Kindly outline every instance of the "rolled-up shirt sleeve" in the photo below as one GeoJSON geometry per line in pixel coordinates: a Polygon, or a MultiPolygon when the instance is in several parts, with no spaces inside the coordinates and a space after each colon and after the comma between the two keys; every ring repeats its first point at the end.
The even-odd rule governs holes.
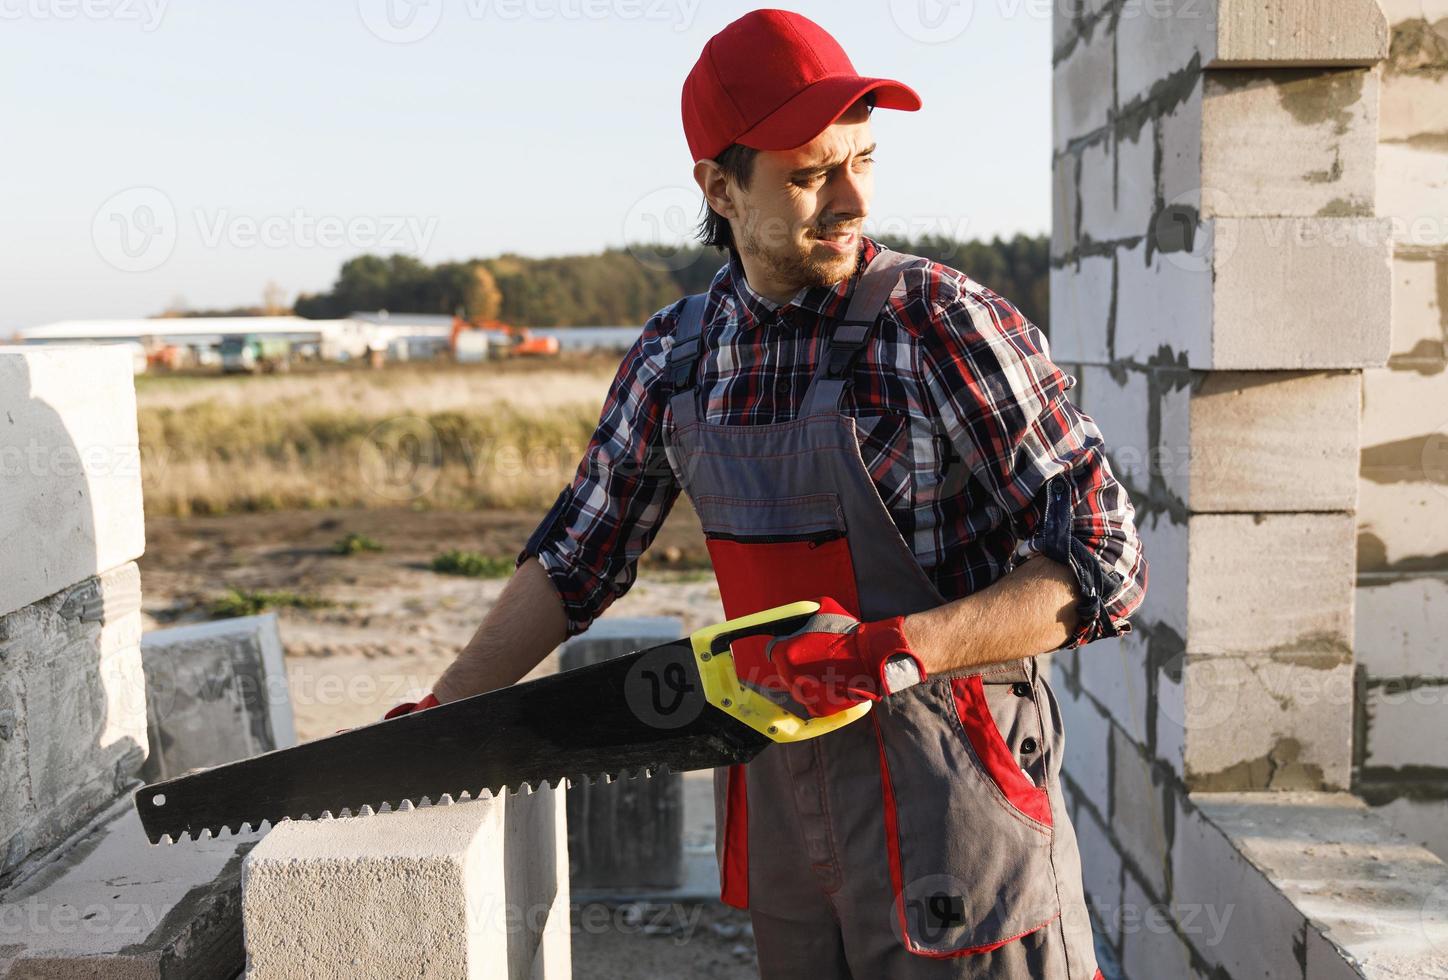
{"type": "Polygon", "coordinates": [[[611,603],[626,593],[636,580],[638,559],[653,540],[676,499],[680,488],[663,451],[663,424],[667,393],[663,375],[680,301],[653,316],[623,358],[606,395],[598,423],[573,476],[516,557],[515,566],[534,556],[540,561],[558,593],[566,613],[569,637],[584,632],[611,603]]]}
{"type": "Polygon", "coordinates": [[[926,387],[956,452],[1009,518],[1018,543],[1010,567],[1039,554],[1070,568],[1078,585],[1078,627],[1062,646],[1063,650],[1131,630],[1128,618],[1142,602],[1147,582],[1147,565],[1135,525],[1134,510],[1125,488],[1114,478],[1104,452],[1103,436],[1094,421],[1080,412],[1065,396],[1076,381],[1051,362],[1046,337],[1005,299],[967,280],[947,282],[933,307],[931,327],[922,345],[922,366],[926,387]]]}

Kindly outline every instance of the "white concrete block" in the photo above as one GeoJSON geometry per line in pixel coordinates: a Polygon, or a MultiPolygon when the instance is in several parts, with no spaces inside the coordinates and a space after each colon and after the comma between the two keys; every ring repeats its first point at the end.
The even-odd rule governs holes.
{"type": "Polygon", "coordinates": [[[1126,0],[1122,3],[1118,23],[1118,63],[1117,72],[1118,100],[1122,106],[1147,98],[1154,86],[1171,76],[1187,70],[1194,57],[1200,57],[1203,45],[1210,45],[1215,21],[1214,4],[1192,0],[1126,0]]]}
{"type": "Polygon", "coordinates": [[[1303,71],[1256,70],[1207,72],[1202,118],[1202,185],[1220,192],[1207,198],[1213,216],[1264,216],[1371,215],[1373,211],[1377,139],[1378,73],[1365,70],[1303,71]]]}
{"type": "Polygon", "coordinates": [[[1204,76],[1198,76],[1191,90],[1181,103],[1156,121],[1162,153],[1159,181],[1162,200],[1166,206],[1186,205],[1210,215],[1216,196],[1214,189],[1203,193],[1204,184],[1202,164],[1203,140],[1203,102],[1204,76]]]}
{"type": "Polygon", "coordinates": [[[1070,141],[1107,125],[1112,102],[1113,87],[1114,39],[1108,30],[1097,28],[1088,39],[1078,40],[1065,60],[1055,66],[1053,92],[1053,147],[1060,152],[1070,141]]]}
{"type": "Polygon", "coordinates": [[[1424,480],[1433,460],[1422,458],[1421,450],[1410,453],[1399,460],[1388,456],[1376,458],[1374,450],[1386,445],[1440,433],[1448,433],[1448,372],[1423,373],[1406,370],[1372,370],[1363,373],[1363,411],[1362,434],[1365,472],[1377,472],[1381,478],[1424,480]]]}
{"type": "Polygon", "coordinates": [[[1419,684],[1393,683],[1369,686],[1363,708],[1366,730],[1364,764],[1369,767],[1441,766],[1448,757],[1448,683],[1426,683],[1419,684]]]}
{"type": "Polygon", "coordinates": [[[1217,19],[1215,52],[1207,67],[1372,65],[1388,56],[1389,40],[1387,21],[1377,0],[1220,0],[1217,19]]]}
{"type": "Polygon", "coordinates": [[[1160,778],[1156,775],[1143,747],[1126,738],[1119,729],[1113,728],[1113,744],[1112,791],[1113,801],[1111,830],[1136,871],[1141,874],[1152,894],[1159,897],[1166,897],[1170,839],[1167,803],[1160,778]]]}
{"type": "Polygon", "coordinates": [[[1160,625],[1174,631],[1178,636],[1185,637],[1189,626],[1188,583],[1189,525],[1175,521],[1164,511],[1138,516],[1137,527],[1143,550],[1149,564],[1148,596],[1133,618],[1143,626],[1160,625]]]}
{"type": "Polygon", "coordinates": [[[1425,144],[1385,143],[1380,145],[1377,152],[1378,213],[1393,220],[1393,241],[1400,247],[1426,248],[1448,244],[1448,154],[1435,142],[1425,144]]]}
{"type": "Polygon", "coordinates": [[[1361,382],[1357,373],[1221,372],[1206,374],[1190,400],[1190,444],[1170,447],[1160,457],[1170,463],[1186,459],[1190,465],[1167,465],[1163,470],[1168,487],[1194,511],[1306,511],[1354,509],[1357,500],[1361,382]]]}
{"type": "Polygon", "coordinates": [[[1448,17],[1448,0],[1380,0],[1389,23],[1395,25],[1412,20],[1425,20],[1432,22],[1448,17]]]}
{"type": "Polygon", "coordinates": [[[1440,369],[1448,359],[1448,248],[1439,253],[1398,253],[1393,262],[1392,367],[1402,367],[1429,372],[1440,369]]]}
{"type": "MultiPolygon", "coordinates": [[[[1369,810],[1360,799],[1344,793],[1229,793],[1192,795],[1208,824],[1229,841],[1234,854],[1224,858],[1240,871],[1241,887],[1234,889],[1243,915],[1234,916],[1232,934],[1222,948],[1236,954],[1271,953],[1265,963],[1256,958],[1228,971],[1234,976],[1277,976],[1264,968],[1281,959],[1280,940],[1307,941],[1297,921],[1317,930],[1366,977],[1404,979],[1448,974],[1448,869],[1435,855],[1400,838],[1380,815],[1369,810]],[[1238,932],[1238,923],[1252,930],[1238,932]]],[[[1191,850],[1192,842],[1179,833],[1176,855],[1184,868],[1206,871],[1191,850]]],[[[1307,956],[1318,957],[1328,951],[1308,949],[1307,956]]],[[[1178,875],[1175,880],[1185,886],[1194,879],[1178,875]]]]}
{"type": "Polygon", "coordinates": [[[1215,218],[1213,224],[1213,335],[1210,356],[1192,348],[1192,368],[1245,370],[1351,368],[1385,364],[1391,339],[1391,288],[1389,231],[1386,222],[1368,218],[1278,219],[1215,218]]]}
{"type": "Polygon", "coordinates": [[[1448,800],[1416,800],[1405,795],[1380,806],[1373,807],[1374,812],[1383,816],[1392,827],[1412,842],[1423,847],[1442,859],[1448,859],[1448,800]]]}
{"type": "Polygon", "coordinates": [[[1129,487],[1143,492],[1149,487],[1155,458],[1152,453],[1155,447],[1149,427],[1150,409],[1149,372],[1124,367],[1114,372],[1108,368],[1088,365],[1082,368],[1084,395],[1082,401],[1083,412],[1095,420],[1104,438],[1114,474],[1129,487]]]}
{"type": "Polygon", "coordinates": [[[425,975],[477,978],[564,978],[570,968],[566,958],[556,955],[543,974],[533,973],[552,913],[559,908],[559,889],[566,895],[566,849],[558,850],[562,806],[508,807],[502,798],[330,821],[282,823],[247,858],[243,874],[243,898],[248,980],[279,978],[383,978],[425,975]],[[537,826],[506,828],[507,819],[537,821],[537,826]],[[524,848],[523,844],[555,849],[552,854],[524,848]]]}
{"type": "Polygon", "coordinates": [[[0,975],[10,980],[58,980],[62,978],[125,978],[129,980],[163,980],[175,977],[234,977],[245,963],[241,939],[240,869],[242,858],[258,838],[254,834],[163,846],[149,846],[129,796],[122,798],[62,856],[40,868],[0,896],[0,975]]]}
{"type": "Polygon", "coordinates": [[[1350,660],[1352,631],[1353,547],[1354,522],[1351,514],[1326,513],[1322,514],[1205,514],[1192,517],[1189,530],[1189,615],[1187,635],[1189,651],[1217,654],[1274,655],[1323,666],[1350,660]]]}
{"type": "Polygon", "coordinates": [[[1078,658],[1080,685],[1132,739],[1140,743],[1145,742],[1148,701],[1148,665],[1145,640],[1140,631],[1134,631],[1121,637],[1098,640],[1084,649],[1078,658]]]}
{"type": "Polygon", "coordinates": [[[1065,732],[1062,772],[1080,788],[1081,794],[1103,815],[1108,812],[1110,783],[1109,760],[1110,721],[1085,691],[1073,696],[1068,685],[1053,683],[1052,687],[1060,706],[1065,732]]]}
{"type": "MultiPolygon", "coordinates": [[[[1360,510],[1358,514],[1358,569],[1363,572],[1375,572],[1422,569],[1441,569],[1443,555],[1448,552],[1448,522],[1443,518],[1448,504],[1448,485],[1443,482],[1385,482],[1365,480],[1360,485],[1360,510]]],[[[1429,443],[1430,472],[1439,473],[1440,441],[1436,439],[1429,443]]]]}
{"type": "Polygon", "coordinates": [[[1361,575],[1355,593],[1355,661],[1372,677],[1448,677],[1448,601],[1448,574],[1423,573],[1416,575],[1361,575]]]}
{"type": "Polygon", "coordinates": [[[152,750],[144,773],[148,783],[179,775],[190,769],[212,766],[297,744],[281,641],[275,613],[171,628],[146,633],[142,645],[148,697],[148,729],[152,750]]]}
{"type": "MultiPolygon", "coordinates": [[[[539,792],[509,795],[506,800],[503,887],[508,913],[508,976],[540,980],[569,980],[572,976],[570,914],[569,855],[564,793],[545,788],[539,792]]],[[[670,637],[677,638],[680,632],[675,628],[670,637]]]]}
{"type": "Polygon", "coordinates": [[[1119,911],[1122,899],[1122,862],[1119,854],[1100,823],[1090,811],[1081,810],[1073,821],[1082,863],[1083,881],[1088,901],[1097,914],[1098,919],[1108,927],[1108,939],[1113,945],[1119,940],[1120,920],[1119,911]]]}
{"type": "Polygon", "coordinates": [[[1385,142],[1407,141],[1417,137],[1448,132],[1448,76],[1408,75],[1389,71],[1383,81],[1380,109],[1379,138],[1385,142]]]}
{"type": "Polygon", "coordinates": [[[137,558],[144,548],[139,455],[131,353],[121,346],[0,347],[0,614],[11,612],[92,576],[137,558]]]}
{"type": "Polygon", "coordinates": [[[1108,326],[1112,312],[1113,286],[1113,259],[1106,257],[1090,256],[1082,259],[1079,265],[1073,264],[1050,270],[1051,312],[1050,339],[1053,356],[1058,361],[1086,364],[1107,364],[1112,360],[1108,344],[1108,326]]]}
{"type": "Polygon", "coordinates": [[[248,980],[438,975],[473,978],[507,976],[507,945],[503,888],[503,800],[487,799],[408,812],[321,822],[286,822],[275,828],[247,858],[243,875],[243,898],[248,980]]]}
{"type": "MultiPolygon", "coordinates": [[[[1177,821],[1173,843],[1173,903],[1179,908],[1190,908],[1211,932],[1193,942],[1196,949],[1211,965],[1221,967],[1229,977],[1302,978],[1302,968],[1293,946],[1301,942],[1307,918],[1234,845],[1225,834],[1196,810],[1185,810],[1177,821]]],[[[1194,802],[1206,794],[1192,794],[1194,802]]]]}
{"type": "Polygon", "coordinates": [[[1148,243],[1118,253],[1115,349],[1116,359],[1144,364],[1162,353],[1187,353],[1191,367],[1211,368],[1213,294],[1212,259],[1214,228],[1210,222],[1197,226],[1190,251],[1172,252],[1154,251],[1148,260],[1148,243]]]}
{"type": "Polygon", "coordinates": [[[1149,126],[1141,129],[1133,139],[1118,139],[1114,136],[1083,149],[1080,156],[1081,208],[1079,235],[1098,243],[1144,236],[1149,232],[1156,191],[1154,128],[1149,126]]]}
{"type": "Polygon", "coordinates": [[[1185,663],[1182,691],[1158,702],[1159,711],[1183,730],[1182,769],[1187,784],[1195,789],[1227,790],[1342,789],[1349,784],[1352,733],[1353,677],[1350,663],[1327,668],[1262,657],[1226,657],[1190,654],[1185,663]]]}
{"type": "Polygon", "coordinates": [[[1056,154],[1053,161],[1052,184],[1052,222],[1050,255],[1054,259],[1061,259],[1072,253],[1077,247],[1079,237],[1077,187],[1079,155],[1072,153],[1056,154]]]}
{"type": "Polygon", "coordinates": [[[52,848],[107,807],[124,786],[134,779],[146,756],[146,698],[140,651],[141,624],[139,572],[129,563],[0,618],[0,875],[12,872],[28,858],[52,848]]]}
{"type": "Polygon", "coordinates": [[[1123,901],[1122,966],[1126,976],[1132,978],[1188,978],[1193,976],[1191,951],[1174,929],[1175,909],[1173,905],[1144,892],[1133,877],[1128,874],[1123,901]]]}

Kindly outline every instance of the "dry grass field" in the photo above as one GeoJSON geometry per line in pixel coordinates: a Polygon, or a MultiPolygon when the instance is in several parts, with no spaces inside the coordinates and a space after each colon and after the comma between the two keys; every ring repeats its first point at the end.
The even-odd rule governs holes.
{"type": "Polygon", "coordinates": [[[570,476],[592,431],[619,356],[598,353],[550,361],[489,362],[481,365],[420,364],[391,366],[384,370],[340,369],[283,375],[224,377],[139,377],[137,387],[146,510],[151,515],[217,514],[306,508],[369,507],[464,510],[547,506],[570,476]]]}

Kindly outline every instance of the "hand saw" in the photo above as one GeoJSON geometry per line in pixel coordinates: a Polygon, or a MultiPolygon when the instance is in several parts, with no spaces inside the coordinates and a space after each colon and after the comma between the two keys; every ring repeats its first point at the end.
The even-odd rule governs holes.
{"type": "Polygon", "coordinates": [[[410,803],[442,802],[575,781],[609,781],[626,776],[702,769],[747,762],[773,744],[815,738],[853,722],[871,709],[868,701],[828,717],[805,718],[738,680],[730,644],[745,637],[791,633],[820,607],[815,601],[798,601],[707,627],[680,639],[598,663],[371,724],[317,740],[150,784],[136,791],[134,800],[145,831],[152,844],[254,830],[286,820],[365,814],[410,803]]]}

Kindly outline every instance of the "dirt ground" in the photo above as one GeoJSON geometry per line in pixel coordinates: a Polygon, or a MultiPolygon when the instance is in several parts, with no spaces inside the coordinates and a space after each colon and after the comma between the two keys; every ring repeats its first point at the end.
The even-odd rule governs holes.
{"type": "MultiPolygon", "coordinates": [[[[391,705],[424,693],[472,633],[503,587],[503,579],[474,579],[434,573],[428,566],[434,555],[456,547],[511,560],[543,515],[529,512],[418,512],[403,510],[333,510],[147,520],[147,552],[141,560],[147,629],[206,619],[209,604],[230,589],[285,592],[327,601],[327,607],[277,609],[299,738],[306,740],[378,719],[391,705]],[[373,537],[384,550],[343,556],[331,550],[349,532],[373,537]]],[[[576,903],[573,912],[574,977],[578,980],[745,980],[758,976],[747,915],[717,904],[607,906],[576,903]]],[[[682,498],[644,559],[636,586],[604,614],[608,616],[671,615],[682,619],[684,633],[724,618],[696,519],[682,498]]],[[[685,847],[695,851],[713,847],[712,804],[708,773],[686,775],[685,847]]]]}

